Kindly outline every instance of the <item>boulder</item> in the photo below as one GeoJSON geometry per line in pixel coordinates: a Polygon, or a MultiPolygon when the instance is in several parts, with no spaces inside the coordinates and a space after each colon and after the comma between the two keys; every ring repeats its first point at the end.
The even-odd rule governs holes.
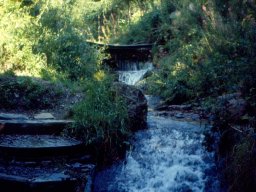
{"type": "Polygon", "coordinates": [[[21,114],[7,113],[0,113],[0,120],[28,120],[29,118],[28,116],[21,114]]]}
{"type": "Polygon", "coordinates": [[[246,101],[244,99],[240,98],[238,99],[232,99],[228,101],[228,107],[227,109],[230,114],[232,119],[234,120],[232,121],[239,121],[244,114],[245,116],[246,108],[246,101]]]}
{"type": "Polygon", "coordinates": [[[155,109],[159,111],[174,111],[174,110],[178,111],[182,111],[191,110],[192,109],[192,105],[191,104],[185,105],[168,105],[164,103],[162,103],[155,108],[155,109]]]}
{"type": "Polygon", "coordinates": [[[219,97],[218,98],[219,101],[223,106],[228,113],[229,115],[229,121],[234,122],[232,123],[238,122],[240,121],[243,115],[245,115],[246,111],[246,108],[247,104],[245,100],[245,99],[242,98],[240,93],[232,93],[234,94],[229,94],[223,95],[219,97]]]}
{"type": "Polygon", "coordinates": [[[42,120],[43,118],[43,120],[48,119],[55,119],[55,117],[50,113],[38,113],[40,114],[36,114],[34,117],[34,119],[38,120],[42,120]]]}
{"type": "Polygon", "coordinates": [[[142,92],[142,91],[133,86],[127,85],[119,82],[115,82],[113,85],[114,90],[121,96],[125,98],[127,104],[128,114],[130,122],[130,129],[133,131],[144,128],[146,127],[147,115],[147,102],[146,98],[142,92]]]}

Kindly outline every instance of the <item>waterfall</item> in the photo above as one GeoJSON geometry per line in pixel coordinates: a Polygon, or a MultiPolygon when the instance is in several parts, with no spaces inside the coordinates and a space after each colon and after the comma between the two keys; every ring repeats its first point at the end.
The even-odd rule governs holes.
{"type": "Polygon", "coordinates": [[[200,126],[199,123],[191,122],[184,122],[165,117],[156,116],[153,111],[148,114],[148,129],[136,132],[132,141],[132,149],[127,152],[126,159],[117,163],[111,167],[102,171],[97,174],[94,185],[95,185],[94,192],[221,192],[216,173],[216,168],[214,162],[214,154],[206,151],[202,146],[203,138],[204,126],[200,126]]]}
{"type": "Polygon", "coordinates": [[[118,68],[117,72],[119,76],[119,81],[122,82],[123,82],[129,85],[134,85],[144,77],[147,72],[153,69],[153,66],[151,62],[143,62],[133,61],[129,61],[123,60],[125,61],[118,62],[118,68]]]}
{"type": "MultiPolygon", "coordinates": [[[[176,120],[167,116],[159,116],[154,109],[160,101],[160,98],[156,96],[147,96],[149,109],[147,120],[148,129],[140,130],[135,133],[130,141],[132,145],[131,149],[127,151],[126,158],[103,170],[97,173],[94,182],[94,192],[222,192],[218,178],[216,168],[214,161],[214,154],[206,151],[203,145],[205,128],[209,129],[210,125],[201,126],[199,122],[192,122],[176,120]]],[[[145,76],[148,71],[152,69],[152,63],[148,62],[138,62],[132,61],[126,61],[118,62],[118,67],[119,81],[123,82],[130,85],[134,85],[145,76]]]]}

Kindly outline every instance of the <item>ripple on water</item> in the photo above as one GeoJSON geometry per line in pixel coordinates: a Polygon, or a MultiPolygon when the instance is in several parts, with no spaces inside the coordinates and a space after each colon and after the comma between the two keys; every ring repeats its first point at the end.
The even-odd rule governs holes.
{"type": "Polygon", "coordinates": [[[0,147],[6,147],[25,148],[32,148],[51,147],[61,147],[80,144],[80,142],[74,139],[60,136],[48,135],[0,135],[0,147]]]}
{"type": "Polygon", "coordinates": [[[95,181],[95,192],[105,191],[128,192],[182,192],[188,192],[219,191],[206,181],[215,175],[210,171],[214,166],[212,154],[205,151],[202,145],[203,137],[202,133],[203,129],[199,125],[186,122],[177,121],[167,118],[161,117],[149,116],[148,119],[149,129],[141,131],[135,134],[133,145],[133,149],[127,153],[127,159],[117,164],[108,169],[97,174],[95,181]]]}

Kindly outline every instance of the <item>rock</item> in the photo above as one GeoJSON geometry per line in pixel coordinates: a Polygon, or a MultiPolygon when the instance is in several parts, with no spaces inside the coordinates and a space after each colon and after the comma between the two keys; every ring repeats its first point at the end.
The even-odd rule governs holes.
{"type": "Polygon", "coordinates": [[[184,114],[180,113],[179,113],[175,115],[176,118],[180,118],[178,119],[184,118],[184,114]]]}
{"type": "Polygon", "coordinates": [[[195,121],[196,120],[200,120],[200,115],[198,114],[191,114],[190,118],[195,121]]]}
{"type": "Polygon", "coordinates": [[[27,161],[25,162],[40,160],[48,160],[53,158],[60,158],[64,156],[70,158],[75,157],[84,149],[82,142],[72,138],[68,138],[60,136],[44,135],[0,135],[0,158],[7,158],[14,159],[20,161],[27,161]]]}
{"type": "Polygon", "coordinates": [[[189,105],[172,105],[164,104],[160,104],[154,109],[161,111],[171,111],[175,110],[180,111],[190,110],[192,109],[192,105],[188,104],[189,105]]]}
{"type": "Polygon", "coordinates": [[[167,108],[170,110],[191,110],[192,109],[192,105],[171,105],[167,108]]]}
{"type": "Polygon", "coordinates": [[[38,120],[45,119],[43,120],[48,119],[55,119],[55,117],[50,113],[38,113],[40,114],[36,114],[34,117],[34,119],[38,120]]]}
{"type": "Polygon", "coordinates": [[[219,97],[218,98],[219,101],[223,106],[228,113],[230,118],[229,121],[234,122],[240,121],[242,116],[245,115],[246,111],[246,107],[247,105],[246,101],[242,98],[240,93],[232,93],[234,94],[229,94],[223,95],[219,97]]]}
{"type": "Polygon", "coordinates": [[[156,105],[155,110],[160,111],[165,111],[169,110],[169,106],[165,104],[161,104],[157,106],[156,105]]]}
{"type": "Polygon", "coordinates": [[[29,118],[25,115],[21,114],[7,113],[0,113],[0,120],[28,120],[29,118]]]}
{"type": "Polygon", "coordinates": [[[135,131],[146,127],[147,113],[147,101],[141,90],[137,89],[136,87],[124,84],[119,82],[115,82],[113,85],[113,89],[120,95],[125,98],[127,104],[128,114],[130,122],[130,127],[132,131],[135,131]]]}
{"type": "Polygon", "coordinates": [[[241,93],[237,92],[238,93],[225,94],[218,97],[218,100],[223,101],[227,101],[228,100],[241,98],[241,93]]]}
{"type": "Polygon", "coordinates": [[[239,119],[245,114],[246,110],[246,101],[244,99],[240,98],[241,99],[233,99],[229,100],[228,104],[228,108],[227,109],[230,114],[232,119],[235,121],[241,120],[239,119]]]}
{"type": "Polygon", "coordinates": [[[75,122],[71,120],[47,120],[41,119],[43,120],[0,120],[0,133],[7,134],[28,134],[32,135],[43,134],[54,134],[59,135],[62,130],[66,127],[75,122]]]}
{"type": "Polygon", "coordinates": [[[83,167],[83,164],[77,162],[71,165],[73,167],[71,168],[77,169],[81,169],[79,168],[83,167]]]}

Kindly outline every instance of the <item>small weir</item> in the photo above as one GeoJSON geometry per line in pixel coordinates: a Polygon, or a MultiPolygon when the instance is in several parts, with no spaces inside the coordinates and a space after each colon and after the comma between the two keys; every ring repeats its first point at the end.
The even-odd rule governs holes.
{"type": "Polygon", "coordinates": [[[119,76],[119,81],[122,82],[123,82],[129,85],[134,85],[139,81],[145,76],[147,72],[153,69],[153,64],[150,62],[142,63],[144,62],[125,62],[120,64],[117,72],[119,76]]]}
{"type": "Polygon", "coordinates": [[[125,83],[129,85],[134,85],[144,77],[147,73],[149,71],[153,69],[152,58],[151,54],[152,44],[125,45],[103,44],[88,42],[91,44],[97,47],[103,47],[107,50],[105,51],[111,55],[110,59],[106,60],[105,61],[105,65],[106,64],[117,72],[119,77],[119,81],[125,83]]]}

